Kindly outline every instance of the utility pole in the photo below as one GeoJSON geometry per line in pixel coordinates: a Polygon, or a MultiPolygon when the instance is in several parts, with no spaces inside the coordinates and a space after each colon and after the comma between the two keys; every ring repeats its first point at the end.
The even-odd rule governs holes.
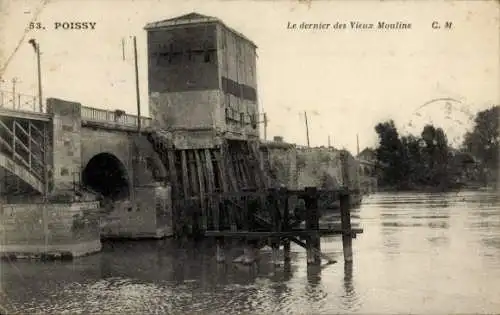
{"type": "Polygon", "coordinates": [[[39,108],[40,112],[43,112],[43,106],[42,91],[41,72],[40,52],[40,47],[39,43],[36,42],[35,39],[30,39],[29,42],[33,47],[35,51],[37,58],[38,81],[38,86],[39,108]]]}
{"type": "Polygon", "coordinates": [[[125,40],[123,37],[121,42],[122,46],[122,60],[125,61],[125,40]]]}
{"type": "Polygon", "coordinates": [[[136,36],[134,36],[133,39],[134,52],[135,68],[135,79],[136,89],[137,109],[137,131],[140,132],[141,130],[141,118],[140,97],[139,85],[138,68],[138,64],[137,49],[136,36]]]}
{"type": "Polygon", "coordinates": [[[263,113],[264,123],[264,140],[267,141],[267,123],[268,125],[267,117],[266,113],[263,113]]]}
{"type": "Polygon", "coordinates": [[[357,146],[357,156],[358,156],[360,152],[359,145],[359,134],[356,134],[357,146]]]}
{"type": "Polygon", "coordinates": [[[305,123],[306,130],[307,142],[307,146],[310,147],[309,131],[308,124],[307,113],[308,112],[304,111],[305,123]]]}

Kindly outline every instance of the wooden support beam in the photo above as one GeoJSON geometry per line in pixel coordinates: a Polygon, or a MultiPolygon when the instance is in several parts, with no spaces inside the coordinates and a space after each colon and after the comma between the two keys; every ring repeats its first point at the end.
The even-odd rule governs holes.
{"type": "MultiPolygon", "coordinates": [[[[251,229],[251,222],[250,209],[249,200],[246,196],[242,196],[241,199],[242,203],[242,230],[245,231],[250,231],[251,229]]],[[[256,209],[252,209],[253,212],[256,209]]]]}
{"type": "Polygon", "coordinates": [[[199,195],[199,190],[200,188],[197,180],[198,178],[197,172],[196,163],[194,156],[194,150],[187,150],[187,156],[189,171],[190,186],[190,190],[194,196],[199,195]]]}
{"type": "Polygon", "coordinates": [[[352,230],[351,226],[350,209],[350,196],[348,193],[340,194],[340,200],[341,222],[341,227],[343,231],[342,238],[344,261],[348,263],[352,262],[353,258],[352,245],[352,237],[350,231],[352,230]]]}
{"type": "Polygon", "coordinates": [[[187,150],[187,158],[188,170],[190,182],[190,189],[191,195],[194,199],[191,205],[191,214],[190,218],[192,221],[193,231],[199,232],[200,228],[202,224],[201,220],[200,207],[201,209],[200,203],[201,201],[199,195],[199,185],[197,179],[198,179],[195,160],[194,155],[194,150],[187,150]]]}
{"type": "Polygon", "coordinates": [[[305,199],[306,203],[306,230],[311,231],[311,233],[306,242],[308,249],[307,247],[308,264],[320,264],[321,260],[317,253],[321,251],[320,247],[319,224],[318,194],[316,187],[306,187],[305,192],[307,196],[305,199]]]}
{"type": "Polygon", "coordinates": [[[225,245],[224,238],[222,237],[218,237],[216,240],[216,261],[219,263],[224,263],[225,261],[225,245]]]}
{"type": "Polygon", "coordinates": [[[182,218],[182,222],[186,223],[191,233],[192,231],[192,215],[191,217],[192,203],[190,199],[189,201],[190,195],[189,180],[189,176],[187,164],[186,151],[188,150],[180,150],[181,166],[182,191],[184,202],[180,202],[179,212],[181,213],[178,215],[182,218]]]}
{"type": "MultiPolygon", "coordinates": [[[[280,191],[273,189],[269,189],[270,195],[270,202],[269,209],[271,212],[272,231],[278,233],[282,232],[281,229],[281,224],[280,201],[280,191]]],[[[279,237],[271,237],[272,259],[274,265],[276,266],[280,264],[279,257],[278,252],[279,254],[279,249],[280,241],[279,237]]]]}
{"type": "Polygon", "coordinates": [[[207,191],[209,195],[209,209],[210,215],[212,219],[212,224],[217,231],[219,229],[218,222],[219,221],[215,222],[215,215],[218,218],[219,207],[217,195],[215,195],[215,185],[214,178],[215,176],[212,162],[211,153],[209,149],[203,149],[204,154],[201,156],[204,156],[204,166],[205,174],[207,181],[207,191]]]}
{"type": "Polygon", "coordinates": [[[230,152],[226,152],[228,153],[223,156],[224,160],[228,174],[229,179],[232,191],[237,192],[238,190],[238,185],[235,173],[235,166],[232,160],[230,152]]]}
{"type": "Polygon", "coordinates": [[[249,185],[251,188],[258,189],[258,188],[263,189],[267,187],[261,185],[259,177],[261,172],[260,173],[260,169],[258,165],[256,165],[256,161],[254,160],[252,155],[252,151],[248,150],[248,154],[244,156],[246,168],[247,174],[248,172],[249,185]]]}
{"type": "Polygon", "coordinates": [[[213,193],[208,195],[220,195],[227,199],[237,197],[241,197],[245,196],[250,197],[266,197],[270,194],[266,191],[249,191],[242,190],[242,191],[235,192],[217,193],[213,193]]]}
{"type": "MultiPolygon", "coordinates": [[[[314,249],[312,249],[312,251],[319,255],[330,263],[336,263],[336,260],[332,258],[318,250],[314,249]]],[[[296,244],[306,249],[307,249],[307,245],[306,244],[295,237],[290,237],[289,239],[296,244]]]]}
{"type": "Polygon", "coordinates": [[[206,231],[208,226],[207,221],[207,215],[205,199],[205,187],[203,170],[203,166],[201,162],[200,155],[198,150],[194,150],[194,154],[197,172],[198,177],[199,193],[201,210],[202,222],[202,231],[206,231]]]}
{"type": "MultiPolygon", "coordinates": [[[[228,231],[209,230],[204,233],[206,237],[217,237],[221,236],[235,238],[241,238],[245,237],[251,239],[270,238],[274,237],[278,238],[282,238],[299,237],[304,238],[316,233],[302,229],[294,229],[288,232],[260,231],[242,231],[244,230],[236,231],[228,231]]],[[[352,236],[355,233],[363,233],[363,229],[359,228],[356,228],[351,231],[345,231],[341,229],[322,229],[318,230],[317,234],[321,236],[342,235],[345,233],[352,236]]]]}
{"type": "Polygon", "coordinates": [[[252,175],[249,170],[249,160],[247,156],[247,154],[242,147],[242,151],[240,151],[240,161],[242,177],[244,178],[245,186],[247,188],[254,186],[251,179],[252,175]]]}
{"type": "Polygon", "coordinates": [[[232,157],[232,160],[235,167],[235,171],[237,179],[238,179],[239,187],[247,187],[246,180],[242,172],[242,167],[240,159],[239,160],[238,156],[236,152],[232,157]]]}
{"type": "Polygon", "coordinates": [[[175,153],[174,151],[169,149],[168,151],[167,149],[168,168],[169,172],[169,177],[171,182],[172,188],[172,192],[174,196],[178,196],[179,192],[180,194],[177,172],[175,157],[175,153]]]}
{"type": "Polygon", "coordinates": [[[220,187],[222,192],[226,192],[230,191],[228,189],[227,180],[224,167],[224,163],[222,158],[223,154],[227,154],[226,152],[222,152],[218,150],[215,150],[214,153],[216,164],[217,173],[220,179],[220,187]]]}
{"type": "MultiPolygon", "coordinates": [[[[290,212],[288,199],[289,199],[288,195],[286,193],[286,188],[282,187],[281,189],[280,187],[280,196],[282,196],[282,200],[281,201],[283,204],[283,231],[287,232],[291,230],[290,221],[290,212]]],[[[291,257],[291,246],[290,241],[288,238],[283,241],[284,255],[284,259],[285,263],[290,261],[291,257]]]]}
{"type": "Polygon", "coordinates": [[[179,186],[175,160],[175,152],[169,148],[167,151],[168,166],[169,172],[169,177],[171,182],[172,200],[173,206],[174,204],[173,211],[173,228],[175,236],[179,236],[180,230],[179,222],[180,218],[179,211],[178,207],[175,207],[175,205],[178,205],[179,199],[179,186]]]}
{"type": "Polygon", "coordinates": [[[264,169],[262,165],[263,159],[261,155],[261,152],[259,148],[258,144],[253,144],[249,143],[250,147],[253,153],[253,157],[255,158],[255,167],[258,172],[256,172],[258,175],[258,180],[261,184],[263,188],[265,188],[269,186],[269,180],[265,170],[264,169]]]}
{"type": "Polygon", "coordinates": [[[189,191],[189,177],[187,165],[186,154],[186,150],[181,150],[181,164],[182,176],[182,180],[183,194],[184,198],[188,198],[190,196],[189,191]]]}

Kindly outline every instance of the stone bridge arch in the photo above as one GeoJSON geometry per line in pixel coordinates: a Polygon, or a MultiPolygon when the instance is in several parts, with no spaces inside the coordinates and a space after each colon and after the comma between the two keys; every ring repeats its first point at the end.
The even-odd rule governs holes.
{"type": "Polygon", "coordinates": [[[109,154],[115,157],[123,167],[128,179],[129,196],[133,196],[135,187],[140,186],[147,185],[166,177],[166,171],[160,158],[148,140],[146,136],[133,133],[115,130],[97,129],[85,127],[81,131],[81,165],[82,175],[85,168],[91,160],[96,156],[103,153],[109,154]]]}
{"type": "Polygon", "coordinates": [[[126,199],[130,197],[132,187],[129,172],[122,161],[112,153],[107,152],[103,152],[97,154],[90,158],[83,168],[81,181],[82,185],[100,194],[104,197],[114,200],[126,199]]]}
{"type": "Polygon", "coordinates": [[[99,162],[114,168],[113,172],[124,174],[128,181],[127,186],[129,190],[127,196],[132,195],[133,184],[132,180],[133,172],[133,167],[131,159],[131,140],[129,136],[126,132],[122,132],[102,129],[82,128],[81,133],[81,184],[92,189],[91,185],[89,186],[87,182],[90,170],[88,169],[84,179],[84,175],[88,166],[95,167],[95,163],[99,162]],[[97,156],[97,160],[92,160],[96,158],[97,156]]]}

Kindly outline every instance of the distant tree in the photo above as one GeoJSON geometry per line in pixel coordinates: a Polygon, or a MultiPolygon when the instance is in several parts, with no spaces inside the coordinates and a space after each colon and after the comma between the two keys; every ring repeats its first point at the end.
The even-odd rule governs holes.
{"type": "Polygon", "coordinates": [[[498,173],[499,159],[499,150],[500,134],[499,130],[500,106],[496,105],[488,109],[478,112],[474,121],[474,127],[472,131],[466,133],[464,138],[463,147],[467,152],[471,153],[492,176],[490,179],[496,181],[498,173]]]}
{"type": "Polygon", "coordinates": [[[433,185],[438,185],[445,186],[449,184],[450,178],[448,172],[449,154],[450,150],[447,138],[442,128],[437,128],[435,134],[435,147],[433,159],[434,159],[433,180],[433,185]]]}
{"type": "Polygon", "coordinates": [[[384,165],[381,169],[381,185],[399,186],[400,185],[405,174],[404,173],[402,157],[402,146],[397,129],[393,120],[390,120],[385,122],[377,124],[375,128],[379,138],[379,145],[376,150],[377,161],[379,162],[379,166],[384,165]]]}
{"type": "Polygon", "coordinates": [[[446,135],[442,128],[438,128],[429,124],[424,127],[419,137],[413,135],[409,135],[400,137],[393,121],[391,120],[376,125],[375,129],[379,137],[379,145],[376,150],[377,161],[379,165],[384,165],[380,170],[381,176],[380,181],[381,185],[390,186],[402,189],[413,189],[424,186],[439,187],[446,187],[450,182],[451,177],[449,173],[449,160],[450,150],[446,135]]]}
{"type": "Polygon", "coordinates": [[[403,155],[403,159],[404,167],[403,165],[405,180],[406,178],[406,187],[411,188],[416,185],[423,184],[423,176],[425,173],[425,165],[421,162],[423,162],[421,149],[420,145],[421,139],[416,137],[412,135],[401,137],[401,140],[404,154],[403,155]]]}
{"type": "Polygon", "coordinates": [[[420,157],[420,163],[424,166],[420,170],[422,173],[421,183],[432,186],[447,185],[449,181],[448,170],[448,162],[449,148],[447,138],[442,128],[437,128],[432,125],[428,124],[423,129],[420,142],[422,145],[420,157]]]}

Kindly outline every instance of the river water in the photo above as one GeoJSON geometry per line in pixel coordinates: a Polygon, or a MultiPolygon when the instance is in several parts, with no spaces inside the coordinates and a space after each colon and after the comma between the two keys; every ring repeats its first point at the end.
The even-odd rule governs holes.
{"type": "Polygon", "coordinates": [[[500,313],[500,199],[497,194],[482,192],[461,192],[444,194],[398,194],[380,193],[365,198],[361,207],[353,212],[354,221],[364,228],[364,233],[353,240],[354,262],[351,266],[343,263],[341,240],[338,236],[322,239],[322,250],[339,262],[322,268],[307,268],[305,253],[301,248],[292,246],[292,263],[288,266],[275,268],[270,263],[270,251],[263,250],[258,266],[248,267],[233,264],[220,265],[214,262],[214,249],[207,244],[179,244],[169,240],[140,242],[105,243],[103,252],[71,262],[2,262],[0,303],[4,308],[24,314],[29,313],[58,314],[62,313],[135,314],[194,314],[198,313],[227,314],[333,314],[337,313],[390,314],[400,313],[439,314],[464,313],[500,313]]]}

